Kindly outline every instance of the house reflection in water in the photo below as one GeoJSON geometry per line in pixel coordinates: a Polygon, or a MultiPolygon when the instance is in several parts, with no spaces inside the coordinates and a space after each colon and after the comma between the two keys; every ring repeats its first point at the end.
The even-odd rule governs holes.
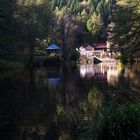
{"type": "Polygon", "coordinates": [[[80,76],[83,78],[87,77],[85,78],[89,78],[93,76],[94,76],[94,69],[93,65],[80,65],[80,76]]]}
{"type": "Polygon", "coordinates": [[[87,79],[91,78],[89,79],[93,78],[93,80],[100,82],[106,82],[112,85],[115,85],[118,81],[118,77],[120,72],[118,66],[118,64],[116,63],[99,63],[101,64],[93,65],[80,65],[80,76],[83,78],[87,78],[87,79]]]}

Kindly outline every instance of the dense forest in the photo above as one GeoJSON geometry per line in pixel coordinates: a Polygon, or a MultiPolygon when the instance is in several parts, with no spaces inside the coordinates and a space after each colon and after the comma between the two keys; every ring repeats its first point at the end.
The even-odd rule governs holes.
{"type": "Polygon", "coordinates": [[[32,61],[34,52],[37,50],[40,54],[42,52],[43,48],[47,47],[49,44],[54,43],[58,44],[63,50],[63,54],[65,59],[67,59],[69,53],[74,49],[84,43],[94,43],[104,41],[110,42],[111,49],[116,49],[127,55],[127,57],[131,57],[135,56],[140,49],[139,42],[140,44],[140,1],[138,0],[5,0],[0,0],[0,5],[0,57],[4,59],[15,60],[24,60],[28,58],[32,61]]]}
{"type": "Polygon", "coordinates": [[[140,140],[140,0],[0,0],[0,93],[0,140],[93,140],[140,140]]]}

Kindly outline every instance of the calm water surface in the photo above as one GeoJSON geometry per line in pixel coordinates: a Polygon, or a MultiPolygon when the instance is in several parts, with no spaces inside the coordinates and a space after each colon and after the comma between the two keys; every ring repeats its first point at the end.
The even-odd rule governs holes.
{"type": "Polygon", "coordinates": [[[97,65],[82,65],[77,68],[71,68],[67,66],[59,67],[36,68],[32,69],[24,68],[26,69],[12,69],[0,70],[0,92],[0,140],[84,140],[81,129],[92,117],[94,113],[105,104],[109,102],[115,102],[119,104],[131,103],[140,101],[140,63],[129,65],[131,64],[123,65],[121,63],[105,64],[102,63],[97,65]]]}

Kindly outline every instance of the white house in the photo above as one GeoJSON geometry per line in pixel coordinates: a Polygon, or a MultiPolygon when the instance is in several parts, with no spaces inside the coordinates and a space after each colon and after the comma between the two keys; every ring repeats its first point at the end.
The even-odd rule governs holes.
{"type": "Polygon", "coordinates": [[[85,56],[89,59],[93,59],[93,57],[103,58],[104,57],[110,57],[110,52],[108,47],[108,43],[104,42],[103,43],[99,43],[91,45],[90,45],[86,43],[82,45],[79,49],[76,50],[79,51],[79,52],[81,56],[85,56]]]}
{"type": "Polygon", "coordinates": [[[82,45],[79,49],[80,50],[78,50],[81,56],[86,56],[88,58],[92,58],[94,53],[94,49],[93,46],[90,45],[85,43],[85,44],[82,45]]]}

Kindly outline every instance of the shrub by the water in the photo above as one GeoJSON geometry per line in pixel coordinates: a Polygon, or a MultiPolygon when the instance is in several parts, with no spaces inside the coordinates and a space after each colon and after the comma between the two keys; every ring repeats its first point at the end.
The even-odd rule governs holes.
{"type": "Polygon", "coordinates": [[[119,105],[110,104],[112,105],[105,106],[100,109],[95,118],[93,118],[92,123],[91,123],[87,126],[85,126],[84,133],[85,138],[88,140],[94,139],[95,140],[135,140],[139,140],[140,138],[140,104],[130,105],[119,105]]]}
{"type": "Polygon", "coordinates": [[[80,55],[78,51],[74,50],[72,50],[70,54],[70,60],[73,61],[77,61],[80,57],[80,55]]]}

